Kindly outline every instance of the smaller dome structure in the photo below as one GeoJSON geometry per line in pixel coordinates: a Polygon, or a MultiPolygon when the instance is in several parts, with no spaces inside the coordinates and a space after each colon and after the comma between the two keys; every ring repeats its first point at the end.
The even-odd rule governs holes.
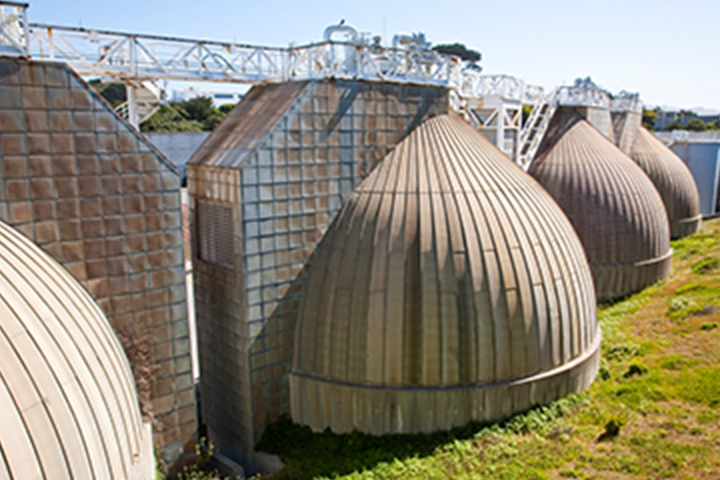
{"type": "Polygon", "coordinates": [[[295,355],[290,378],[291,414],[294,420],[321,431],[328,427],[337,432],[363,431],[374,434],[429,432],[466,424],[469,420],[497,420],[588,387],[597,373],[600,338],[592,279],[582,246],[566,217],[542,187],[456,114],[438,116],[425,121],[394,149],[350,196],[316,250],[306,283],[296,328],[295,355]]]}
{"type": "Polygon", "coordinates": [[[623,152],[575,111],[560,107],[553,118],[535,160],[530,166],[529,173],[541,183],[568,216],[583,244],[592,271],[598,300],[616,299],[637,291],[656,282],[669,274],[672,258],[668,218],[661,197],[647,175],[623,152]]]}
{"type": "Polygon", "coordinates": [[[634,141],[630,150],[630,156],[650,178],[662,197],[670,222],[670,233],[672,239],[682,238],[697,232],[700,227],[702,216],[700,209],[700,199],[697,186],[691,172],[681,159],[644,127],[638,126],[634,141]]]}
{"type": "Polygon", "coordinates": [[[150,426],[142,422],[132,373],[122,348],[100,308],[76,280],[46,253],[8,225],[0,222],[0,478],[14,480],[38,479],[51,480],[59,479],[148,480],[154,478],[154,463],[150,426]]]}

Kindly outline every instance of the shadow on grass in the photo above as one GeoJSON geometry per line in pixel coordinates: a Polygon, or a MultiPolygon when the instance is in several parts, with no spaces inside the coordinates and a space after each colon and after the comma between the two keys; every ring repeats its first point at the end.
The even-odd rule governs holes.
{"type": "Polygon", "coordinates": [[[575,394],[544,406],[538,406],[497,423],[471,422],[465,426],[428,434],[392,434],[373,436],[355,431],[349,434],[338,435],[327,430],[321,433],[313,433],[309,427],[294,424],[288,416],[283,416],[275,422],[267,426],[255,450],[277,455],[286,464],[285,468],[271,478],[279,480],[293,479],[297,480],[321,477],[334,477],[373,468],[378,463],[432,455],[439,447],[456,441],[474,438],[485,429],[495,433],[516,433],[523,434],[532,431],[544,434],[554,425],[555,420],[565,416],[587,398],[582,394],[575,394]]]}
{"type": "Polygon", "coordinates": [[[285,468],[271,478],[276,479],[311,479],[317,477],[332,477],[372,468],[380,462],[390,462],[396,459],[403,459],[415,456],[422,457],[430,455],[440,446],[456,440],[471,438],[489,424],[485,423],[473,422],[463,427],[427,434],[391,434],[375,436],[355,431],[349,434],[335,434],[328,430],[321,433],[313,433],[309,427],[294,424],[286,414],[266,428],[255,450],[277,455],[286,464],[285,468]]]}

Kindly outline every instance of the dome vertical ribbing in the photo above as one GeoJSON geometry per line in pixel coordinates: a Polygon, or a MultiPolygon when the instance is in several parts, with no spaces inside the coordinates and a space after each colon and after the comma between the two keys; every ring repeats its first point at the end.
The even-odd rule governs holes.
{"type": "Polygon", "coordinates": [[[102,311],[75,279],[44,252],[6,224],[0,222],[0,413],[0,477],[21,480],[32,478],[47,479],[148,479],[153,475],[139,476],[138,466],[141,459],[152,466],[152,449],[142,423],[134,382],[127,358],[102,311]]]}
{"type": "Polygon", "coordinates": [[[669,217],[671,238],[675,239],[693,234],[699,229],[702,216],[700,210],[700,199],[695,181],[690,171],[680,158],[661,142],[650,132],[643,127],[638,127],[630,152],[630,156],[651,179],[661,196],[669,217]]]}
{"type": "Polygon", "coordinates": [[[568,216],[583,244],[593,273],[598,299],[603,300],[618,298],[639,290],[667,276],[671,265],[672,253],[669,244],[669,225],[662,199],[646,174],[629,158],[611,142],[574,111],[562,108],[555,114],[539,152],[529,171],[555,199],[568,216]]]}
{"type": "Polygon", "coordinates": [[[591,276],[580,242],[562,212],[541,187],[459,117],[444,115],[429,119],[409,135],[352,194],[317,249],[306,284],[296,332],[294,367],[290,377],[292,418],[319,430],[329,427],[336,432],[362,431],[373,433],[433,431],[467,423],[470,419],[495,420],[588,386],[596,373],[600,338],[591,276]]]}

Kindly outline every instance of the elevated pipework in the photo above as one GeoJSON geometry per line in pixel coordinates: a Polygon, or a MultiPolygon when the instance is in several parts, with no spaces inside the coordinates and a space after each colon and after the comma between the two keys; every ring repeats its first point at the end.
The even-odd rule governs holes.
{"type": "Polygon", "coordinates": [[[345,25],[343,21],[336,25],[331,25],[326,28],[323,34],[324,41],[328,42],[333,41],[331,37],[335,34],[344,34],[350,38],[350,43],[358,44],[362,43],[362,39],[360,34],[355,28],[350,25],[345,25]]]}
{"type": "Polygon", "coordinates": [[[392,43],[393,49],[399,49],[403,47],[409,50],[425,51],[431,49],[431,43],[426,40],[424,32],[417,32],[419,33],[405,34],[398,34],[394,35],[392,43]]]}

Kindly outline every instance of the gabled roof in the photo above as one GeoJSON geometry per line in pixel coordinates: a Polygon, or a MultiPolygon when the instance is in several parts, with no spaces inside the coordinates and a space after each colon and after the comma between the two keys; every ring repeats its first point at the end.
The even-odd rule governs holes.
{"type": "Polygon", "coordinates": [[[203,143],[188,161],[188,165],[199,165],[211,167],[240,168],[278,123],[310,83],[305,81],[254,86],[241,100],[211,135],[203,143]]]}

